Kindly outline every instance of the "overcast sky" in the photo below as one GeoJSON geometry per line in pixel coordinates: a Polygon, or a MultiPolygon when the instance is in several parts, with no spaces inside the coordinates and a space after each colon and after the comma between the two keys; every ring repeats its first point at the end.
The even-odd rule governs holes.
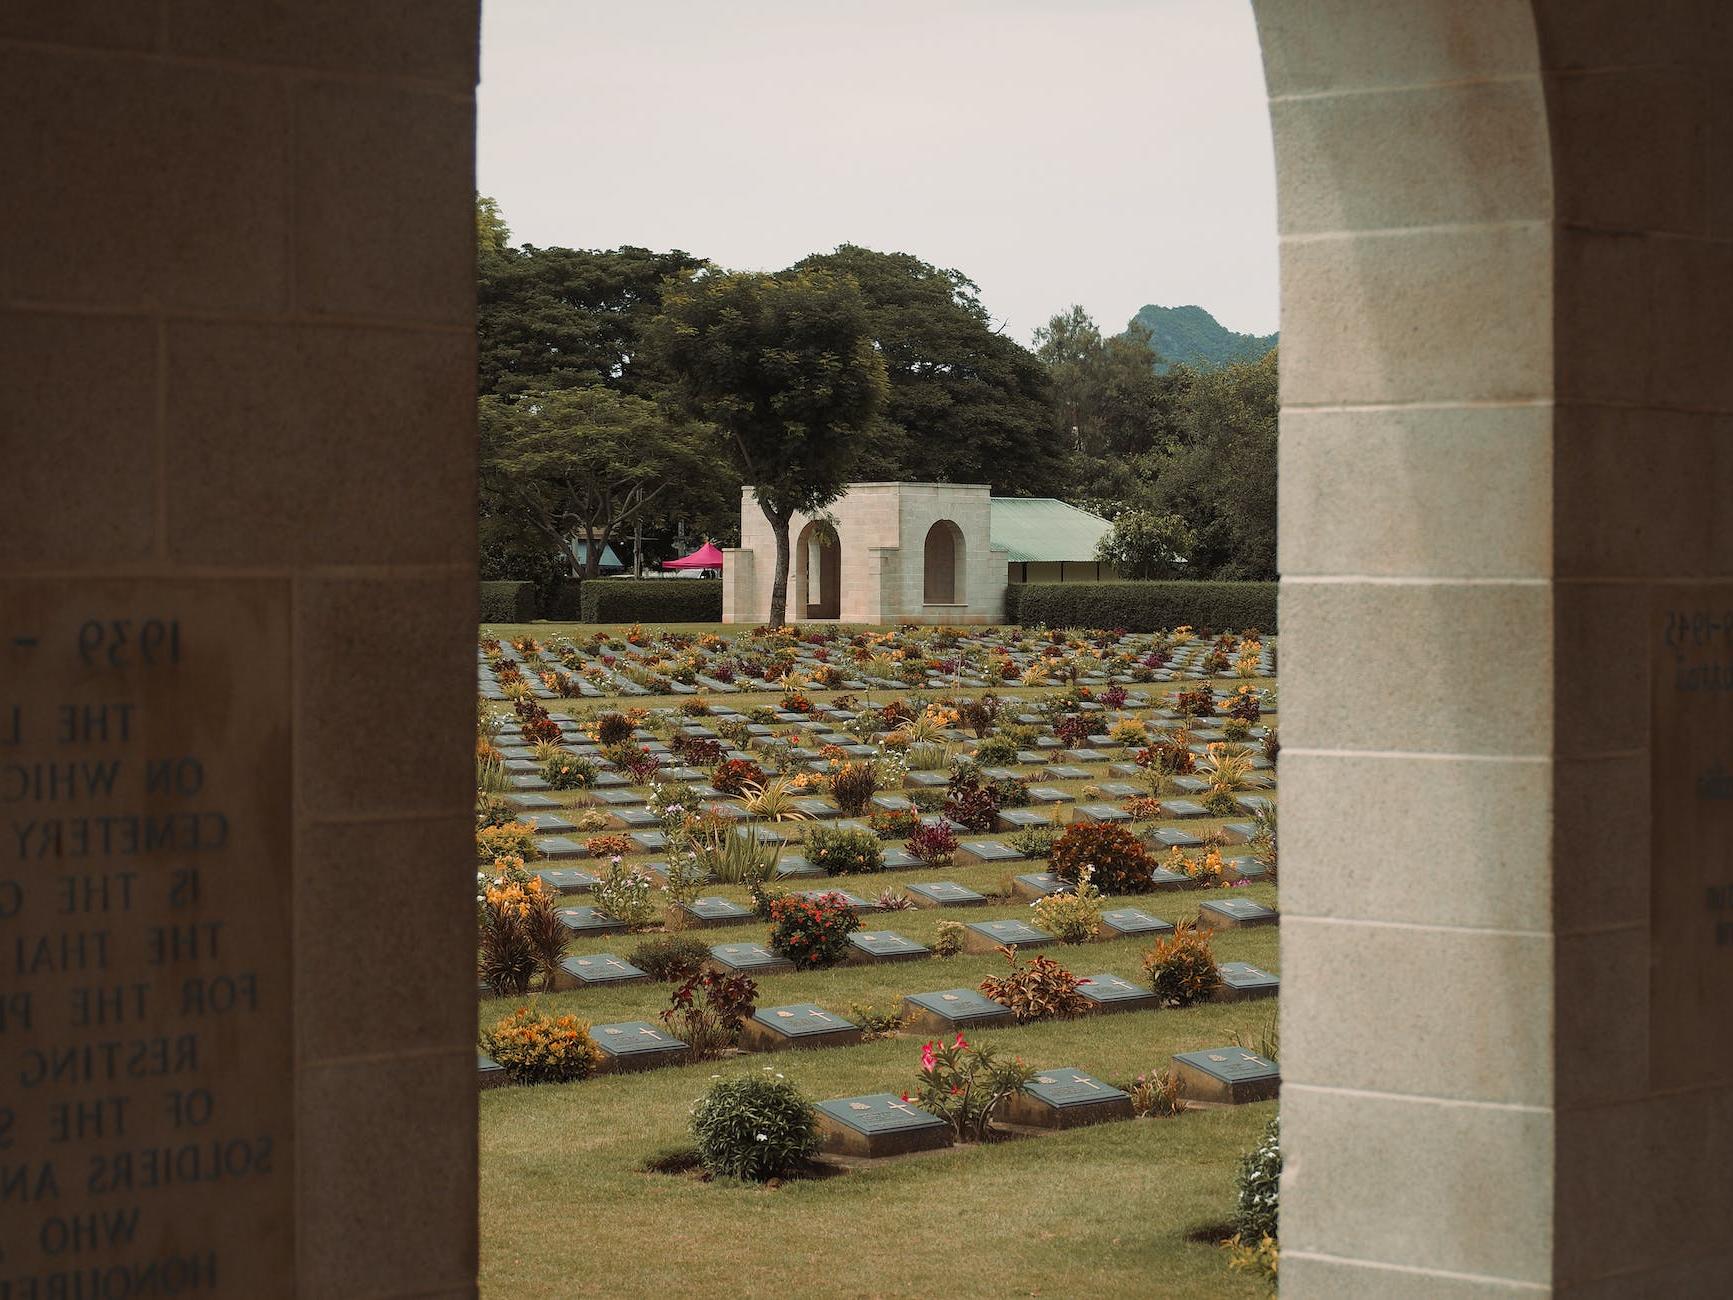
{"type": "Polygon", "coordinates": [[[974,278],[990,311],[1023,341],[1052,314],[1079,301],[1105,329],[1118,329],[1143,303],[1201,304],[1231,329],[1264,334],[1278,327],[1273,161],[1255,29],[1248,0],[547,0],[484,0],[477,186],[500,202],[516,242],[598,248],[626,245],[683,249],[734,269],[775,269],[845,242],[911,253],[974,278]]]}

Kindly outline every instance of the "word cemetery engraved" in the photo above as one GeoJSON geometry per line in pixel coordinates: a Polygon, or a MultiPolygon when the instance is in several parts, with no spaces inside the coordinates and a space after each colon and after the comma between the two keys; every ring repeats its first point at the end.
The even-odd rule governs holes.
{"type": "Polygon", "coordinates": [[[294,1194],[290,851],[292,799],[289,587],[277,580],[0,580],[0,1074],[0,1296],[282,1295],[292,1283],[294,1194]]]}

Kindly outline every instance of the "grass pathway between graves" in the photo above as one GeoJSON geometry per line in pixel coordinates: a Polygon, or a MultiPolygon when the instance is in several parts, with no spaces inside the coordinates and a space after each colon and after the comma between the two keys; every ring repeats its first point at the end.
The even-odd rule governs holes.
{"type": "MultiPolygon", "coordinates": [[[[913,1086],[923,1034],[846,1047],[761,1054],[555,1086],[489,1089],[480,1095],[482,1294],[487,1297],[650,1296],[876,1297],[880,1296],[1263,1297],[1269,1285],[1228,1269],[1225,1253],[1188,1235],[1229,1219],[1239,1154],[1254,1145],[1275,1103],[1191,1113],[1173,1119],[1141,1120],[896,1160],[826,1180],[793,1182],[777,1190],[642,1172],[647,1155],[689,1143],[688,1109],[712,1079],[769,1068],[785,1073],[814,1100],[913,1086]]],[[[1117,1084],[1168,1063],[1173,1053],[1261,1038],[1271,1032],[1277,1003],[1266,1000],[1153,1012],[1136,1012],[969,1033],[1046,1068],[1073,1066],[1117,1084]]],[[[858,1001],[888,1009],[906,994],[976,984],[1005,965],[997,954],[872,964],[758,977],[760,1007],[810,1001],[844,1015],[858,1001]]],[[[543,995],[538,1004],[592,1022],[655,1020],[673,986],[652,983],[543,995]]],[[[930,868],[800,882],[800,887],[838,886],[863,895],[918,880],[953,879],[990,895],[1038,863],[930,868]]],[[[929,943],[939,922],[1028,917],[1021,900],[994,899],[986,906],[867,914],[862,925],[929,943]]],[[[1142,982],[1141,960],[1152,939],[1042,949],[1081,976],[1109,971],[1142,982]]],[[[1170,921],[1190,920],[1209,897],[1249,896],[1275,906],[1275,887],[1259,884],[1228,890],[1158,893],[1124,901],[1170,921]]],[[[1277,930],[1221,930],[1214,941],[1218,959],[1280,970],[1277,930]]],[[[765,926],[755,922],[689,931],[706,943],[763,942],[765,926]]],[[[570,952],[628,954],[640,938],[626,935],[574,941],[570,952]]],[[[484,627],[483,636],[548,635],[578,630],[568,624],[484,627]]],[[[483,1001],[484,1024],[510,1011],[514,1001],[483,1001]]],[[[741,709],[776,697],[752,693],[725,699],[741,709]]],[[[615,703],[657,708],[677,698],[644,697],[615,703]]],[[[706,891],[745,901],[744,891],[723,885],[706,891]]],[[[1041,696],[1051,689],[1012,688],[1004,696],[1041,696]]],[[[548,700],[556,715],[586,706],[548,700]]],[[[1076,793],[1088,783],[1048,781],[1076,793]]],[[[715,624],[676,629],[714,633],[715,624]]]]}
{"type": "MultiPolygon", "coordinates": [[[[1227,1268],[1223,1251],[1186,1239],[1192,1230],[1223,1222],[1230,1212],[1237,1156],[1254,1144],[1273,1104],[1142,1120],[897,1161],[832,1179],[791,1184],[776,1191],[639,1172],[645,1155],[687,1142],[687,1109],[714,1076],[772,1068],[792,1077],[813,1099],[904,1088],[914,1081],[921,1034],[850,1047],[764,1054],[558,1086],[492,1089],[481,1095],[483,1290],[487,1296],[683,1295],[820,1296],[1262,1296],[1268,1288],[1227,1268]]],[[[1045,1067],[1075,1066],[1119,1084],[1183,1051],[1257,1038],[1269,1030],[1277,1003],[1269,999],[971,1032],[1045,1067]]],[[[996,955],[955,957],[762,977],[761,1006],[808,1000],[842,1012],[857,999],[886,1003],[905,993],[974,984],[1003,963],[996,955]]],[[[650,984],[549,995],[545,1005],[598,1021],[654,1018],[670,986],[650,984]]],[[[1145,940],[1044,949],[1077,972],[1138,976],[1145,940]]],[[[1217,956],[1277,968],[1277,933],[1266,928],[1220,932],[1217,956]]],[[[1013,906],[897,913],[873,922],[920,938],[937,919],[1018,914],[1013,906]]],[[[1214,891],[1148,896],[1139,905],[1170,920],[1188,919],[1214,891]]],[[[761,926],[698,931],[706,939],[761,938],[761,926]]],[[[634,939],[598,939],[596,950],[624,951],[634,939]]],[[[1271,902],[1273,888],[1253,885],[1254,895],[1271,902]]],[[[483,1016],[510,1004],[488,1001],[483,1016]]]]}

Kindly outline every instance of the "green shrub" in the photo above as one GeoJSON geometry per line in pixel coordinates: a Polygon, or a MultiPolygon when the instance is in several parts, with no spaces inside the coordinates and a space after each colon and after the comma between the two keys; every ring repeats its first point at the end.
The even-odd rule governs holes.
{"type": "Polygon", "coordinates": [[[859,921],[851,907],[835,894],[824,894],[813,898],[786,896],[775,899],[770,906],[771,929],[767,944],[776,954],[790,961],[798,968],[817,968],[835,965],[848,955],[847,935],[859,929],[859,921]]]}
{"type": "Polygon", "coordinates": [[[804,854],[813,865],[831,874],[862,874],[883,870],[883,850],[878,837],[872,831],[814,825],[808,830],[804,854]]]}
{"type": "Polygon", "coordinates": [[[1147,893],[1153,886],[1151,874],[1155,864],[1147,850],[1130,832],[1115,824],[1080,822],[1070,824],[1055,841],[1050,852],[1050,870],[1062,880],[1075,884],[1086,878],[1093,879],[1097,887],[1107,894],[1147,893]]]}
{"type": "Polygon", "coordinates": [[[983,740],[978,744],[974,756],[978,763],[986,767],[995,767],[1006,766],[1015,763],[1018,746],[1015,740],[1006,735],[994,735],[983,740]]]}
{"type": "Polygon", "coordinates": [[[536,590],[534,583],[514,581],[482,581],[480,585],[479,622],[484,624],[497,623],[523,623],[531,621],[537,617],[536,590]]]}
{"type": "Polygon", "coordinates": [[[581,620],[581,603],[582,579],[562,578],[542,585],[538,593],[538,607],[541,617],[558,622],[577,622],[581,620]]]}
{"type": "Polygon", "coordinates": [[[699,972],[710,955],[708,946],[697,939],[681,935],[661,935],[640,943],[627,954],[626,961],[660,981],[682,981],[699,972]]]}
{"type": "Polygon", "coordinates": [[[765,1070],[756,1075],[717,1081],[693,1108],[692,1127],[702,1165],[710,1174],[761,1182],[789,1175],[819,1150],[815,1111],[793,1084],[765,1070]]]}
{"type": "Polygon", "coordinates": [[[1243,1157],[1236,1179],[1237,1199],[1234,1221],[1238,1240],[1247,1244],[1255,1244],[1265,1237],[1277,1239],[1279,1186],[1282,1163],[1279,1135],[1279,1115],[1271,1118],[1258,1145],[1243,1157]]]}
{"type": "Polygon", "coordinates": [[[610,579],[592,580],[583,584],[580,600],[581,620],[586,623],[674,623],[721,622],[722,584],[721,579],[610,579]]]}
{"type": "Polygon", "coordinates": [[[1207,933],[1181,922],[1171,937],[1161,938],[1143,960],[1143,969],[1163,1006],[1184,1008],[1209,997],[1220,984],[1219,971],[1207,933]]]}
{"type": "Polygon", "coordinates": [[[1277,627],[1277,582],[1116,581],[1097,583],[1039,583],[1011,584],[1007,589],[1007,622],[1071,628],[1122,628],[1136,632],[1165,631],[1182,625],[1239,630],[1253,626],[1271,634],[1277,627]]]}

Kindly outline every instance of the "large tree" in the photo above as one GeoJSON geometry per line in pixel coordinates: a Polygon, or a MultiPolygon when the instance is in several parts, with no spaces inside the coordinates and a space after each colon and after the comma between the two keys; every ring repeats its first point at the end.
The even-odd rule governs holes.
{"type": "Polygon", "coordinates": [[[1275,579],[1278,397],[1278,353],[1274,348],[1258,362],[1229,364],[1214,370],[1193,372],[1176,409],[1176,435],[1171,443],[1141,458],[1137,469],[1148,484],[1138,503],[1157,515],[1179,514],[1196,535],[1187,572],[1202,579],[1275,579]]]}
{"type": "Polygon", "coordinates": [[[478,384],[480,393],[514,397],[521,393],[600,384],[639,395],[651,395],[664,380],[642,364],[639,354],[643,327],[659,312],[663,283],[704,265],[702,260],[680,251],[659,252],[630,246],[612,250],[504,246],[504,226],[495,209],[481,211],[478,222],[478,384]]]}
{"type": "Polygon", "coordinates": [[[1164,376],[1154,373],[1159,359],[1151,347],[1149,330],[1133,322],[1121,336],[1104,337],[1083,308],[1074,306],[1035,332],[1036,353],[1049,369],[1053,386],[1052,416],[1056,435],[1070,450],[1066,495],[1077,504],[1112,515],[1139,492],[1132,459],[1169,444],[1175,433],[1173,410],[1192,373],[1181,367],[1164,376]]]}
{"type": "Polygon", "coordinates": [[[1049,383],[1046,368],[1027,349],[995,330],[975,284],[959,271],[941,269],[906,253],[887,253],[844,244],[834,252],[807,257],[796,269],[824,270],[852,276],[865,298],[872,338],[885,363],[889,388],[874,436],[863,449],[858,473],[869,479],[985,483],[1001,494],[1050,492],[1062,471],[1063,446],[1051,434],[1049,383]]]}
{"type": "Polygon", "coordinates": [[[789,524],[794,513],[816,513],[842,495],[858,457],[860,440],[876,421],[887,389],[885,364],[874,345],[866,301],[854,279],[819,269],[794,269],[777,275],[705,273],[669,289],[648,338],[657,357],[669,370],[690,408],[714,425],[743,480],[750,484],[775,537],[776,551],[770,615],[773,624],[785,622],[790,543],[789,524]]]}
{"type": "Polygon", "coordinates": [[[585,543],[584,576],[596,576],[604,549],[620,529],[656,506],[682,484],[717,473],[713,432],[687,420],[671,417],[653,401],[594,386],[520,395],[516,402],[489,395],[479,401],[479,420],[484,508],[539,533],[578,572],[571,541],[581,537],[585,543]]]}

